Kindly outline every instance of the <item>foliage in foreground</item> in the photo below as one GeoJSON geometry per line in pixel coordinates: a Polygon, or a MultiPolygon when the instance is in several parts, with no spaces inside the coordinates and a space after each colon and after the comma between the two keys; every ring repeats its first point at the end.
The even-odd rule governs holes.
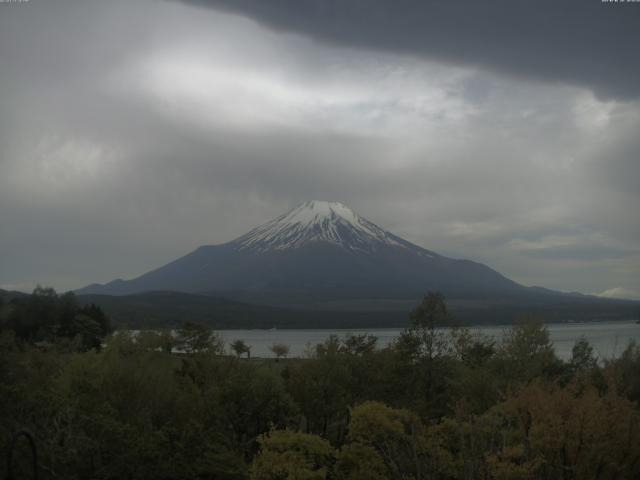
{"type": "MultiPolygon", "coordinates": [[[[174,337],[166,332],[119,333],[107,339],[105,348],[92,347],[75,333],[73,341],[40,323],[32,336],[17,333],[5,320],[0,340],[0,447],[5,453],[13,434],[25,428],[35,435],[42,478],[81,479],[324,479],[351,480],[404,479],[603,479],[640,478],[640,347],[632,343],[619,358],[597,362],[587,341],[577,341],[571,361],[561,362],[555,355],[544,325],[530,321],[515,326],[499,341],[456,328],[444,330],[437,327],[453,322],[440,295],[430,295],[411,315],[412,324],[392,346],[377,349],[375,336],[332,337],[311,349],[306,359],[249,360],[244,342],[234,342],[234,355],[225,355],[218,335],[200,326],[188,323],[174,337]]],[[[29,478],[26,444],[18,443],[15,454],[16,478],[29,478]]],[[[60,324],[64,308],[51,315],[49,323],[60,324]]]]}

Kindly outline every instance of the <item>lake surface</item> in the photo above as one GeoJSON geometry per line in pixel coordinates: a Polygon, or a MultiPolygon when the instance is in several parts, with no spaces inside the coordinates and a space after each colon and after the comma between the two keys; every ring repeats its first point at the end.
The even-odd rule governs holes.
{"type": "MultiPolygon", "coordinates": [[[[290,347],[290,357],[302,357],[309,346],[324,342],[332,333],[341,337],[350,334],[370,334],[378,337],[378,347],[383,347],[396,339],[402,330],[398,328],[373,328],[371,329],[301,329],[279,330],[224,330],[218,331],[227,344],[237,339],[241,339],[251,346],[251,354],[255,357],[274,357],[269,347],[275,343],[284,343],[290,347]]],[[[557,355],[564,360],[570,358],[573,345],[583,335],[593,347],[595,352],[600,359],[618,356],[632,339],[640,342],[640,324],[631,321],[548,324],[547,327],[557,355]]],[[[473,332],[480,332],[500,340],[509,326],[483,326],[469,328],[473,332]]]]}

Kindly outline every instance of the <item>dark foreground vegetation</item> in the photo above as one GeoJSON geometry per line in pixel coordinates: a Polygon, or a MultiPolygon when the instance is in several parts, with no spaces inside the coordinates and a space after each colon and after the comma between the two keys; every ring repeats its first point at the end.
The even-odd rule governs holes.
{"type": "MultiPolygon", "coordinates": [[[[98,306],[78,306],[72,296],[61,296],[43,288],[34,295],[0,306],[0,450],[7,455],[16,432],[28,430],[36,442],[39,478],[82,479],[416,479],[640,479],[640,347],[631,343],[618,359],[596,359],[587,341],[577,341],[570,362],[557,359],[544,326],[531,320],[516,324],[501,341],[475,335],[462,328],[439,330],[435,326],[453,323],[441,296],[430,293],[411,315],[411,325],[392,346],[377,349],[375,336],[332,337],[311,349],[306,359],[286,359],[286,345],[273,345],[279,359],[250,359],[250,346],[238,339],[230,353],[211,329],[187,323],[176,334],[150,330],[137,336],[124,332],[108,336],[110,324],[98,306]]],[[[13,478],[31,478],[29,446],[22,436],[13,449],[13,478]]]]}

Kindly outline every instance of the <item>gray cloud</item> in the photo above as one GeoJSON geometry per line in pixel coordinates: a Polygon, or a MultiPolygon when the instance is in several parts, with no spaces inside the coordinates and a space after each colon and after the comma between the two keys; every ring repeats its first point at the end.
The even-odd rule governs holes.
{"type": "Polygon", "coordinates": [[[519,77],[468,66],[468,62],[452,65],[449,57],[397,55],[398,47],[381,50],[376,40],[366,49],[343,48],[347,41],[322,42],[266,27],[241,17],[173,2],[32,2],[0,5],[0,169],[0,285],[28,288],[38,282],[65,288],[137,275],[202,245],[228,241],[307,199],[339,200],[376,223],[419,244],[444,254],[481,260],[522,283],[583,292],[640,291],[640,274],[637,169],[640,105],[622,85],[635,74],[616,70],[621,83],[604,96],[594,96],[589,88],[600,88],[586,75],[582,81],[538,82],[528,78],[561,80],[544,70],[530,74],[515,65],[519,77]]]}
{"type": "Polygon", "coordinates": [[[557,1],[497,0],[485,1],[365,0],[186,0],[187,2],[246,15],[271,27],[295,32],[333,43],[412,54],[436,60],[489,68],[522,77],[587,86],[604,97],[637,98],[640,94],[640,64],[637,60],[637,46],[640,42],[640,9],[632,3],[611,3],[596,1],[572,0],[557,1]]]}
{"type": "Polygon", "coordinates": [[[632,252],[626,250],[622,250],[611,247],[578,247],[574,245],[569,245],[565,246],[559,246],[540,249],[525,250],[522,254],[535,258],[558,259],[592,260],[607,259],[611,258],[616,259],[628,257],[632,252]]]}

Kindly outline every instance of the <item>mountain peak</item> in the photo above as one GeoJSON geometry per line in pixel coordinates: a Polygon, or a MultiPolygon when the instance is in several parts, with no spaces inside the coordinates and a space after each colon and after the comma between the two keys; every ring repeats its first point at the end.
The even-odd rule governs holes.
{"type": "Polygon", "coordinates": [[[350,208],[340,202],[334,202],[313,200],[305,202],[286,213],[254,229],[233,242],[238,250],[261,251],[299,248],[308,244],[321,242],[333,244],[350,250],[372,252],[382,245],[405,246],[402,241],[393,235],[353,212],[350,208]]]}
{"type": "Polygon", "coordinates": [[[336,202],[322,201],[314,200],[305,202],[288,212],[285,216],[288,223],[297,223],[305,225],[311,222],[318,221],[326,218],[330,219],[336,217],[341,218],[350,223],[357,223],[358,216],[348,207],[342,203],[336,202]]]}

